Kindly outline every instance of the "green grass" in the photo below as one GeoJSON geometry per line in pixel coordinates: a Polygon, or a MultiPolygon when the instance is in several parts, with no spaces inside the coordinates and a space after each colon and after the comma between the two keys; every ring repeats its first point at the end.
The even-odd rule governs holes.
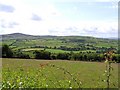
{"type": "MultiPolygon", "coordinates": [[[[69,53],[71,51],[67,51],[58,49],[45,49],[45,50],[50,52],[53,53],[61,53],[68,52],[69,53]]],[[[33,51],[38,50],[44,50],[44,48],[30,48],[28,49],[22,49],[23,52],[33,51]]],[[[76,52],[80,52],[78,51],[73,51],[76,52]]]]}
{"type": "Polygon", "coordinates": [[[117,45],[117,40],[100,39],[96,38],[84,37],[85,38],[81,37],[76,37],[78,36],[74,37],[68,37],[70,36],[66,37],[68,36],[64,37],[55,37],[49,38],[51,37],[47,38],[42,37],[44,38],[39,38],[33,39],[35,38],[28,40],[25,38],[16,40],[15,38],[13,39],[9,39],[8,37],[8,39],[3,41],[3,43],[5,43],[9,45],[13,44],[11,45],[13,46],[20,47],[24,47],[22,46],[26,47],[24,48],[33,46],[37,45],[40,46],[38,45],[44,46],[53,47],[57,46],[56,47],[62,46],[73,47],[77,47],[80,45],[78,44],[83,44],[85,47],[85,44],[90,44],[95,46],[93,47],[112,47],[110,46],[117,48],[118,44],[117,45]],[[79,41],[77,42],[72,42],[75,40],[84,40],[84,42],[79,41]]]}
{"type": "MultiPolygon", "coordinates": [[[[53,53],[66,53],[64,52],[69,53],[72,51],[68,51],[57,49],[45,49],[45,50],[50,52],[53,53]]],[[[39,51],[40,50],[44,50],[44,48],[29,48],[27,49],[22,49],[22,52],[28,52],[38,50],[39,51]]],[[[73,51],[74,53],[85,52],[90,52],[88,51],[93,52],[97,52],[94,50],[81,50],[79,51],[73,51]]]]}
{"type": "MultiPolygon", "coordinates": [[[[36,56],[32,53],[36,50],[39,50],[37,51],[41,50],[45,50],[43,49],[45,48],[29,48],[27,49],[22,49],[22,52],[28,55],[32,58],[33,58],[36,56]]],[[[53,53],[70,53],[70,51],[61,50],[57,49],[45,49],[47,51],[53,53]]],[[[74,53],[85,52],[90,52],[88,51],[93,52],[97,52],[94,50],[82,50],[80,51],[73,51],[74,53]]],[[[15,50],[15,49],[14,48],[14,50],[15,50]]]]}
{"type": "MultiPolygon", "coordinates": [[[[28,87],[41,88],[70,88],[70,87],[74,88],[78,88],[78,86],[77,82],[81,83],[79,86],[82,88],[106,88],[108,83],[104,82],[106,80],[106,76],[104,74],[105,69],[106,65],[105,63],[91,62],[74,61],[70,61],[64,60],[66,61],[58,60],[46,60],[24,59],[2,59],[2,67],[3,65],[2,72],[2,78],[3,86],[6,87],[11,87],[15,88],[24,87],[30,88],[28,87]],[[72,75],[71,77],[65,70],[69,71],[72,75]],[[49,64],[47,65],[42,66],[44,67],[39,66],[44,64],[49,64]],[[75,78],[77,79],[75,82],[73,78],[75,78]],[[60,69],[62,68],[66,69],[64,70],[60,69]]],[[[114,69],[112,72],[112,76],[110,77],[111,81],[110,86],[112,88],[117,88],[118,84],[118,64],[112,64],[112,65],[114,69]]]]}

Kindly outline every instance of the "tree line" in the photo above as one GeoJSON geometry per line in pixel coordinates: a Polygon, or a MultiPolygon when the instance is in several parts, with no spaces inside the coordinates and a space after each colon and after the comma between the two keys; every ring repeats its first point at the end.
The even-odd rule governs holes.
{"type": "Polygon", "coordinates": [[[74,47],[61,46],[57,47],[56,46],[52,47],[40,45],[35,46],[31,46],[31,48],[39,48],[52,49],[56,49],[68,51],[74,51],[87,50],[95,50],[97,54],[98,53],[104,53],[108,50],[116,50],[117,52],[117,49],[113,47],[108,47],[110,48],[106,47],[97,47],[91,44],[79,44],[78,46],[74,47]]]}
{"type": "MultiPolygon", "coordinates": [[[[37,50],[33,52],[34,56],[34,59],[38,59],[53,60],[58,60],[56,59],[64,60],[68,60],[83,61],[96,61],[101,62],[105,60],[104,55],[104,53],[88,52],[83,52],[75,53],[71,51],[70,53],[65,53],[67,52],[63,53],[52,53],[48,51],[44,50],[41,50],[37,51],[37,50]]],[[[1,57],[4,58],[18,58],[29,59],[31,58],[29,54],[26,54],[20,51],[21,50],[15,51],[14,51],[7,45],[2,45],[2,47],[0,49],[2,52],[2,53],[1,57]]],[[[119,63],[120,61],[120,55],[118,54],[114,54],[113,57],[113,61],[115,61],[119,63]]]]}

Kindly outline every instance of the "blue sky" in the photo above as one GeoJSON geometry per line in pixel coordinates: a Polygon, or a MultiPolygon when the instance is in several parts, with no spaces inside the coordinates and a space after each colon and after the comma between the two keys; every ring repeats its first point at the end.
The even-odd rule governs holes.
{"type": "Polygon", "coordinates": [[[91,21],[96,20],[106,20],[115,19],[113,18],[117,16],[117,10],[116,8],[112,8],[113,3],[111,2],[88,2],[90,3],[84,2],[66,2],[64,3],[56,3],[55,5],[57,9],[58,7],[58,11],[59,10],[63,13],[64,13],[65,18],[67,18],[71,20],[71,19],[74,20],[93,20],[91,21]]]}
{"type": "Polygon", "coordinates": [[[19,33],[17,32],[22,33],[34,35],[50,35],[65,36],[74,35],[85,36],[104,37],[117,37],[118,35],[118,0],[89,0],[89,3],[88,0],[2,0],[4,1],[0,1],[0,34],[19,33]]]}

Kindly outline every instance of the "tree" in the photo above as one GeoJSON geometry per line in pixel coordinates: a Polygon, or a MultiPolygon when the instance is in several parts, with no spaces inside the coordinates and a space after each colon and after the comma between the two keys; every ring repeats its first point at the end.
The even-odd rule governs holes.
{"type": "Polygon", "coordinates": [[[57,59],[57,55],[52,53],[50,57],[51,57],[52,60],[57,59]]]}
{"type": "Polygon", "coordinates": [[[58,59],[59,59],[66,60],[64,59],[69,60],[69,53],[58,53],[57,58],[58,59]]]}
{"type": "Polygon", "coordinates": [[[38,59],[51,59],[51,53],[47,51],[43,50],[39,51],[36,51],[32,54],[35,54],[35,58],[38,59]]]}
{"type": "Polygon", "coordinates": [[[40,52],[39,51],[36,51],[32,53],[35,54],[35,58],[38,59],[41,57],[40,52]]]}
{"type": "Polygon", "coordinates": [[[2,44],[2,57],[6,57],[9,58],[13,57],[13,52],[8,45],[4,44],[3,46],[2,44]]]}
{"type": "Polygon", "coordinates": [[[22,52],[18,50],[19,51],[14,52],[14,56],[15,58],[19,58],[30,59],[30,56],[28,54],[22,53],[22,52]]]}

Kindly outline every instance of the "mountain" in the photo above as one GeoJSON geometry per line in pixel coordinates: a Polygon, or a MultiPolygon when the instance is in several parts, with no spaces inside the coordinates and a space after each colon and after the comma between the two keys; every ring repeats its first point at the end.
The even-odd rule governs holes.
{"type": "Polygon", "coordinates": [[[17,39],[35,39],[44,38],[57,37],[55,36],[48,36],[50,35],[42,36],[38,36],[25,34],[19,33],[13,33],[11,34],[6,34],[0,35],[0,38],[2,38],[2,40],[17,39]]]}
{"type": "Polygon", "coordinates": [[[35,36],[30,35],[19,33],[13,33],[11,34],[5,34],[0,36],[2,36],[2,40],[15,39],[25,39],[23,38],[29,39],[38,38],[35,36]]]}

